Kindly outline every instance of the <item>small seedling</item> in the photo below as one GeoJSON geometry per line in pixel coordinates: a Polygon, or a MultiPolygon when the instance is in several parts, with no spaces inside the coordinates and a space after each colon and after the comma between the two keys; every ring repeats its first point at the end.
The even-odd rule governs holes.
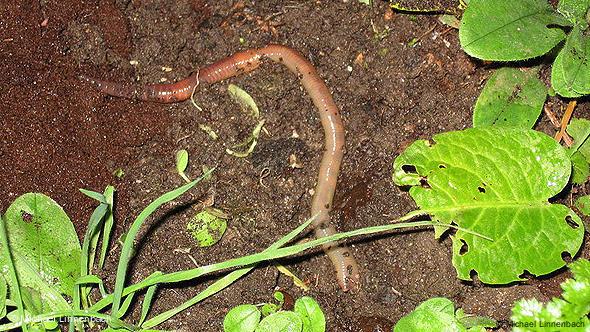
{"type": "Polygon", "coordinates": [[[305,296],[296,300],[293,311],[282,310],[282,306],[284,302],[283,294],[279,292],[275,292],[274,296],[278,303],[267,303],[260,305],[261,309],[257,306],[252,304],[246,304],[235,307],[228,312],[224,319],[223,327],[225,332],[283,331],[302,332],[324,332],[326,329],[325,317],[319,305],[313,298],[305,296]]]}
{"type": "Polygon", "coordinates": [[[451,300],[444,298],[431,298],[418,306],[409,314],[401,318],[396,324],[394,328],[394,332],[411,332],[434,331],[455,331],[478,332],[485,332],[487,328],[495,328],[497,324],[494,320],[484,317],[466,315],[462,309],[455,310],[454,304],[451,300]]]}
{"type": "Polygon", "coordinates": [[[188,151],[183,149],[177,152],[176,157],[176,168],[178,173],[187,183],[191,180],[186,176],[185,172],[188,165],[189,157],[188,151]]]}

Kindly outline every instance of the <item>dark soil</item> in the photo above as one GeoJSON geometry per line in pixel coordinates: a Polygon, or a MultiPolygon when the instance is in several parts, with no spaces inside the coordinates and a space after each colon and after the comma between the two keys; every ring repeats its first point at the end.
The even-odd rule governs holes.
{"type": "MultiPolygon", "coordinates": [[[[114,239],[124,233],[140,210],[161,194],[184,183],[175,172],[175,151],[186,148],[191,155],[188,175],[196,178],[204,167],[218,166],[214,176],[173,205],[167,205],[143,232],[129,282],[136,282],[157,270],[169,272],[195,267],[190,255],[200,265],[260,251],[309,217],[309,208],[324,139],[314,107],[295,77],[282,67],[269,64],[250,74],[199,90],[194,97],[203,110],[199,111],[189,102],[165,105],[106,97],[78,79],[78,74],[125,82],[151,83],[180,80],[202,65],[245,49],[278,42],[297,49],[312,61],[333,92],[336,103],[341,106],[347,131],[346,154],[336,197],[334,218],[340,231],[386,223],[416,208],[408,194],[391,183],[391,164],[396,155],[412,141],[445,131],[470,127],[472,107],[491,68],[466,56],[458,47],[457,32],[439,23],[434,16],[415,16],[391,13],[383,1],[368,7],[356,1],[312,1],[96,0],[92,1],[19,0],[0,3],[0,126],[0,183],[4,192],[0,199],[1,212],[19,195],[32,191],[47,193],[65,208],[81,237],[95,203],[78,192],[78,187],[101,191],[108,183],[117,186],[117,222],[114,239]],[[228,231],[218,245],[200,250],[184,228],[193,211],[190,204],[213,198],[216,207],[231,215],[228,231]],[[253,156],[242,160],[225,154],[225,149],[245,139],[256,121],[247,118],[225,92],[231,82],[250,92],[262,111],[269,134],[263,134],[253,156]],[[216,141],[198,128],[205,123],[220,135],[216,141]],[[295,154],[304,168],[291,168],[289,155],[295,154]],[[112,175],[119,167],[126,173],[121,179],[112,175]],[[420,38],[414,47],[408,42],[420,38]]],[[[559,285],[568,272],[505,287],[487,287],[479,283],[459,281],[451,264],[450,239],[435,240],[431,230],[414,230],[352,241],[353,252],[362,267],[364,288],[356,295],[339,291],[329,261],[318,251],[280,262],[312,285],[309,294],[317,299],[327,314],[329,331],[371,331],[370,324],[392,324],[426,298],[447,296],[470,313],[508,320],[512,303],[523,296],[546,300],[559,294],[559,285]]],[[[268,302],[278,286],[297,298],[304,294],[271,265],[264,265],[219,294],[191,308],[163,324],[161,328],[194,331],[218,331],[227,309],[242,303],[268,302]]],[[[152,314],[177,306],[204,288],[207,280],[198,280],[182,285],[172,285],[159,292],[152,314]]],[[[102,275],[111,287],[120,249],[115,244],[102,275]]],[[[588,103],[581,103],[576,111],[578,116],[588,115],[588,103]]],[[[564,101],[553,98],[553,108],[558,112],[564,101]]],[[[539,127],[553,130],[544,116],[539,127]]],[[[590,257],[587,244],[581,256],[590,257]]]]}

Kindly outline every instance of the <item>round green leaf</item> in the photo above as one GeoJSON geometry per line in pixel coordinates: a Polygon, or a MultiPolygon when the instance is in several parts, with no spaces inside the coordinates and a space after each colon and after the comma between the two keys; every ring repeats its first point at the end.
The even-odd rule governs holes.
{"type": "Polygon", "coordinates": [[[326,329],[326,322],[325,317],[319,305],[312,297],[305,296],[296,300],[294,307],[294,312],[300,315],[302,319],[303,323],[303,332],[324,332],[326,329]]]}
{"type": "Polygon", "coordinates": [[[460,42],[465,52],[474,57],[486,60],[497,61],[507,61],[522,60],[540,56],[548,52],[566,37],[563,30],[555,26],[567,26],[571,23],[555,12],[546,0],[520,0],[516,1],[496,0],[471,0],[462,17],[459,33],[460,42]]]}
{"type": "Polygon", "coordinates": [[[396,324],[394,328],[394,332],[417,332],[440,331],[453,331],[462,332],[467,330],[456,318],[454,312],[454,306],[453,302],[445,298],[432,298],[422,303],[413,311],[409,314],[401,318],[396,324]]]}
{"type": "Polygon", "coordinates": [[[303,328],[303,323],[299,315],[294,312],[290,311],[281,311],[268,316],[262,320],[258,326],[255,331],[258,332],[301,332],[303,328]]]}
{"type": "Polygon", "coordinates": [[[234,307],[230,310],[225,317],[223,322],[224,332],[252,332],[256,330],[256,327],[260,321],[261,314],[257,307],[251,304],[245,304],[234,307]]]}
{"type": "Polygon", "coordinates": [[[473,127],[488,126],[501,126],[525,128],[529,129],[533,127],[541,112],[547,95],[547,89],[543,83],[537,78],[537,70],[532,70],[522,71],[518,69],[505,67],[496,70],[487,82],[478,99],[475,106],[473,118],[473,127]]]}
{"type": "MultiPolygon", "coordinates": [[[[39,193],[28,193],[17,198],[7,210],[5,216],[9,245],[21,287],[30,289],[39,294],[43,309],[68,309],[69,305],[60,294],[73,295],[73,287],[79,275],[79,269],[81,249],[78,238],[72,223],[61,207],[57,203],[47,196],[39,193]]],[[[0,257],[1,266],[7,266],[6,257],[0,257]]],[[[11,279],[5,276],[7,281],[11,279]]]]}
{"type": "Polygon", "coordinates": [[[469,280],[471,272],[475,271],[483,283],[500,284],[521,280],[521,275],[526,271],[535,275],[545,275],[565,265],[561,253],[569,253],[573,258],[581,246],[584,232],[583,223],[577,215],[564,205],[548,203],[548,199],[558,194],[569,181],[571,166],[569,157],[564,149],[552,138],[540,132],[524,129],[484,127],[435,135],[432,143],[422,140],[415,142],[395,160],[393,180],[397,185],[411,185],[410,194],[419,206],[437,220],[444,224],[455,223],[462,228],[490,237],[492,241],[459,229],[453,237],[453,263],[460,279],[469,280]]]}

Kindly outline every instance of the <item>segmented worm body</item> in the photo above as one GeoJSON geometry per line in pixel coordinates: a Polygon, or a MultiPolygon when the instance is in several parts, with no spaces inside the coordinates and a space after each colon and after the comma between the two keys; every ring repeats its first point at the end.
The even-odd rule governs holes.
{"type": "MultiPolygon", "coordinates": [[[[328,88],[311,63],[298,52],[288,47],[279,45],[269,45],[263,48],[243,51],[202,68],[187,78],[174,84],[157,84],[138,87],[83,77],[81,78],[93,84],[101,91],[109,95],[165,103],[169,103],[187,100],[200,83],[212,84],[237,75],[255,70],[265,58],[283,64],[299,77],[303,86],[309,94],[318,111],[324,131],[325,143],[325,149],[321,162],[314,196],[312,201],[311,216],[318,215],[314,221],[316,237],[324,237],[336,233],[335,229],[330,223],[330,212],[332,208],[334,193],[343,155],[344,143],[344,129],[339,110],[334,101],[328,88]]],[[[334,242],[324,246],[325,251],[331,260],[335,268],[339,285],[345,291],[360,288],[360,277],[358,265],[348,249],[334,242]]]]}

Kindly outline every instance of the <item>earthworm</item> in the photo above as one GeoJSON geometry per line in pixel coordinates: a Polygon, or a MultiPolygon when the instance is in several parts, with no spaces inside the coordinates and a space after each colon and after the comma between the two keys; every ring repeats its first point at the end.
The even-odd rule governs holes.
{"type": "MultiPolygon", "coordinates": [[[[310,96],[319,113],[320,120],[324,131],[325,145],[311,207],[311,215],[316,217],[313,221],[316,237],[325,237],[333,234],[337,231],[330,223],[330,217],[337,180],[343,156],[344,142],[344,129],[339,109],[335,104],[328,88],[311,63],[297,51],[285,46],[272,44],[262,48],[243,51],[201,68],[189,77],[174,84],[157,84],[138,86],[109,82],[80,76],[82,79],[91,83],[102,92],[114,96],[164,103],[169,103],[187,100],[200,83],[212,84],[237,75],[255,70],[265,58],[285,65],[288,69],[299,77],[303,86],[310,96]]],[[[359,268],[348,248],[335,243],[324,245],[324,250],[334,265],[340,287],[344,291],[360,289],[360,277],[359,268]]]]}

